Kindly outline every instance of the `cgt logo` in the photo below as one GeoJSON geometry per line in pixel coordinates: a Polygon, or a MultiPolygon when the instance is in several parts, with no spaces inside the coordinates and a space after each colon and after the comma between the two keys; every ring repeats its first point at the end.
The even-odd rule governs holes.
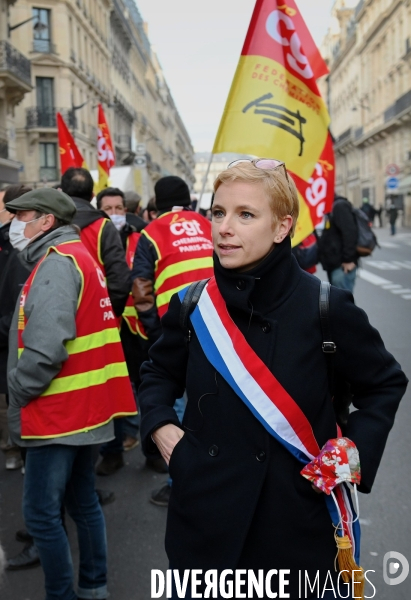
{"type": "Polygon", "coordinates": [[[184,234],[188,236],[196,236],[203,233],[199,223],[196,221],[192,221],[184,220],[181,222],[172,222],[170,225],[170,229],[173,234],[177,236],[184,234]]]}
{"type": "Polygon", "coordinates": [[[389,585],[398,585],[405,581],[409,573],[409,562],[403,554],[395,551],[388,551],[383,558],[383,574],[384,582],[389,585]]]}

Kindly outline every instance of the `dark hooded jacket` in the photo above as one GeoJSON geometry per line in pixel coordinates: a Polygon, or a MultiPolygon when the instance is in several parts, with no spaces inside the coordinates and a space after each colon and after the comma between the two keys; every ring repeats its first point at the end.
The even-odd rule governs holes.
{"type": "MultiPolygon", "coordinates": [[[[123,312],[131,286],[130,271],[127,265],[120,237],[116,229],[110,220],[104,226],[101,238],[101,255],[105,270],[109,295],[115,315],[120,317],[123,312]]],[[[77,209],[74,217],[72,223],[76,225],[82,230],[96,221],[102,218],[109,219],[108,215],[103,211],[95,209],[88,201],[80,198],[72,197],[77,209]]]]}
{"type": "Polygon", "coordinates": [[[320,261],[324,269],[329,272],[340,267],[343,263],[358,262],[357,244],[358,234],[358,230],[353,210],[352,204],[345,197],[337,197],[334,202],[332,212],[326,220],[324,229],[319,241],[319,255],[320,261]]]}
{"type": "Polygon", "coordinates": [[[9,332],[13,315],[17,300],[21,292],[22,288],[30,273],[30,272],[21,262],[18,257],[18,251],[13,248],[9,240],[9,235],[10,223],[9,223],[0,228],[0,393],[7,393],[7,362],[9,342],[9,332]]]}

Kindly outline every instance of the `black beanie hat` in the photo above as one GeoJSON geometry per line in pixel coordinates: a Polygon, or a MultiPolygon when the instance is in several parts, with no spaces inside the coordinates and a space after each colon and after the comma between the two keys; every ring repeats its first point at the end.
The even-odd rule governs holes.
{"type": "Polygon", "coordinates": [[[189,189],[184,180],[177,176],[167,176],[158,180],[155,185],[155,197],[157,210],[162,211],[166,209],[170,209],[174,206],[190,206],[191,202],[189,189]]]}

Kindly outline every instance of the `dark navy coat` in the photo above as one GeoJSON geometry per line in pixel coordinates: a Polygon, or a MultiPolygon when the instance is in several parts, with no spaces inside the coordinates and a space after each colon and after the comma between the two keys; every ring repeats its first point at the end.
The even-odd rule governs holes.
{"type": "MultiPolygon", "coordinates": [[[[297,578],[299,569],[312,573],[334,571],[335,546],[334,531],[322,494],[316,493],[300,473],[302,466],[280,443],[270,436],[232,389],[206,359],[195,335],[187,346],[179,324],[180,300],[176,294],[162,320],[163,335],[151,348],[150,361],[143,364],[139,398],[142,414],[141,430],[144,450],[147,455],[157,452],[150,433],[165,423],[179,424],[172,405],[187,388],[188,402],[182,426],[185,434],[172,453],[169,470],[173,480],[166,534],[166,550],[173,568],[230,569],[291,569],[291,582],[286,591],[298,598],[297,578]]],[[[329,439],[336,437],[335,417],[329,389],[318,307],[320,281],[300,269],[291,254],[290,241],[287,237],[260,265],[245,273],[224,269],[215,257],[215,273],[218,286],[226,302],[231,316],[251,346],[301,408],[309,420],[320,447],[329,439]]],[[[364,311],[356,307],[349,292],[332,287],[330,297],[330,318],[333,341],[337,344],[334,369],[351,383],[356,410],[350,414],[346,435],[358,446],[362,469],[361,491],[370,492],[399,402],[406,388],[407,379],[395,359],[385,348],[379,334],[370,324],[364,311]]]]}

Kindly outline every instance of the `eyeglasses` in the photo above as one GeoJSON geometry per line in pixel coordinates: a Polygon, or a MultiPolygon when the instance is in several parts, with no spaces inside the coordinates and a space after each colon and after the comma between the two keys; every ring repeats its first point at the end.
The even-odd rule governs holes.
{"type": "Polygon", "coordinates": [[[276,159],[260,158],[256,159],[240,159],[233,161],[229,164],[227,168],[230,168],[238,165],[242,163],[251,163],[255,167],[262,170],[275,170],[283,166],[285,176],[288,184],[291,195],[293,196],[287,171],[286,167],[284,162],[276,159]]]}

